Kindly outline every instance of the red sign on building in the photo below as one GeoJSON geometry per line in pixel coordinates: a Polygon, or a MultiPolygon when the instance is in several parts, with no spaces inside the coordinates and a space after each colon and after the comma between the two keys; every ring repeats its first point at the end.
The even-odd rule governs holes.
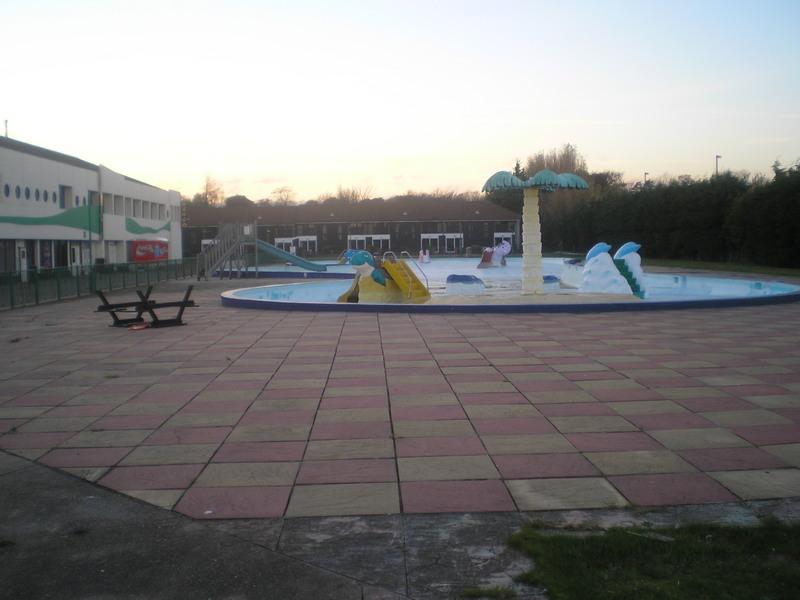
{"type": "Polygon", "coordinates": [[[168,242],[164,241],[136,240],[131,242],[131,258],[132,262],[148,262],[166,260],[168,259],[168,242]]]}

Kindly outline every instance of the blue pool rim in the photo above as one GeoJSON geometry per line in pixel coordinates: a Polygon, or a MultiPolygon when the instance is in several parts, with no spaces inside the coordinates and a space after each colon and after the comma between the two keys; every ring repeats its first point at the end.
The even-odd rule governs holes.
{"type": "Polygon", "coordinates": [[[649,302],[617,302],[574,304],[505,304],[501,305],[479,304],[391,304],[365,303],[301,302],[278,301],[237,298],[228,295],[238,290],[230,290],[220,294],[222,305],[228,307],[286,311],[333,312],[390,313],[437,314],[460,314],[497,313],[505,314],[544,313],[578,313],[631,312],[668,310],[727,308],[784,304],[800,302],[800,291],[774,295],[746,298],[727,298],[649,302]]]}

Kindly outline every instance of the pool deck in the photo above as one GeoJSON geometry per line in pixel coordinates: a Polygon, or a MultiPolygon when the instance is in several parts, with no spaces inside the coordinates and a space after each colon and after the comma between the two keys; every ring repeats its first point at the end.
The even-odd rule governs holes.
{"type": "MultiPolygon", "coordinates": [[[[0,344],[7,350],[0,371],[0,449],[151,504],[200,520],[276,523],[285,544],[298,517],[409,518],[461,519],[464,513],[487,513],[485,519],[549,514],[541,511],[660,510],[673,506],[742,507],[758,501],[795,501],[800,495],[800,304],[643,313],[428,315],[274,312],[220,307],[219,291],[240,286],[240,282],[199,282],[194,297],[201,307],[185,312],[186,327],[133,331],[108,327],[108,316],[92,312],[98,303],[91,298],[0,313],[0,344]]],[[[154,298],[177,296],[189,281],[160,284],[154,298]]],[[[424,530],[412,520],[402,522],[407,534],[424,530]]],[[[503,521],[503,536],[521,521],[503,521]]],[[[296,529],[295,550],[304,544],[296,529]]]]}
{"type": "MultiPolygon", "coordinates": [[[[187,312],[185,327],[134,332],[108,327],[108,317],[91,312],[97,301],[90,299],[2,313],[3,338],[8,354],[0,370],[0,448],[79,475],[105,486],[196,518],[269,517],[530,510],[688,504],[800,495],[800,304],[717,310],[683,310],[642,314],[409,316],[268,312],[220,307],[217,295],[224,283],[202,284],[195,295],[201,307],[187,312]]],[[[163,287],[178,290],[180,282],[163,287]]]]}

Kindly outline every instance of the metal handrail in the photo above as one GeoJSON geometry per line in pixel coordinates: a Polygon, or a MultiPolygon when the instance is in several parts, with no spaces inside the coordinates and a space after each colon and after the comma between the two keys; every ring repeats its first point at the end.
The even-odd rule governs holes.
{"type": "MultiPolygon", "coordinates": [[[[409,262],[415,266],[420,272],[425,280],[425,286],[428,291],[430,291],[429,285],[429,281],[426,274],[411,256],[407,251],[401,251],[401,257],[404,253],[409,256],[409,259],[405,262],[409,262]]],[[[386,251],[383,256],[384,260],[388,257],[392,258],[393,262],[397,262],[397,257],[393,251],[386,251]]],[[[409,297],[411,297],[410,292],[409,293],[409,297]]],[[[410,291],[410,285],[409,288],[410,291]]]]}

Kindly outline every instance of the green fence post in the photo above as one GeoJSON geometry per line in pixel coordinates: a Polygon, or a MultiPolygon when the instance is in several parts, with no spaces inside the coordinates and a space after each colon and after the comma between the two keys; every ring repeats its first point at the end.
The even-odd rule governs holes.
{"type": "Polygon", "coordinates": [[[10,308],[14,308],[15,304],[14,299],[14,281],[15,277],[13,272],[8,273],[9,283],[9,294],[10,308]]]}
{"type": "Polygon", "coordinates": [[[34,302],[37,306],[40,302],[39,289],[39,284],[38,271],[37,269],[33,269],[31,274],[32,276],[34,288],[34,302]]]}
{"type": "Polygon", "coordinates": [[[58,267],[55,269],[56,281],[56,292],[57,300],[60,301],[61,299],[61,279],[60,277],[61,273],[61,269],[62,268],[58,267]]]}
{"type": "Polygon", "coordinates": [[[80,278],[81,276],[80,271],[80,267],[78,266],[79,267],[75,267],[75,271],[76,293],[76,297],[80,297],[80,278]]]}

